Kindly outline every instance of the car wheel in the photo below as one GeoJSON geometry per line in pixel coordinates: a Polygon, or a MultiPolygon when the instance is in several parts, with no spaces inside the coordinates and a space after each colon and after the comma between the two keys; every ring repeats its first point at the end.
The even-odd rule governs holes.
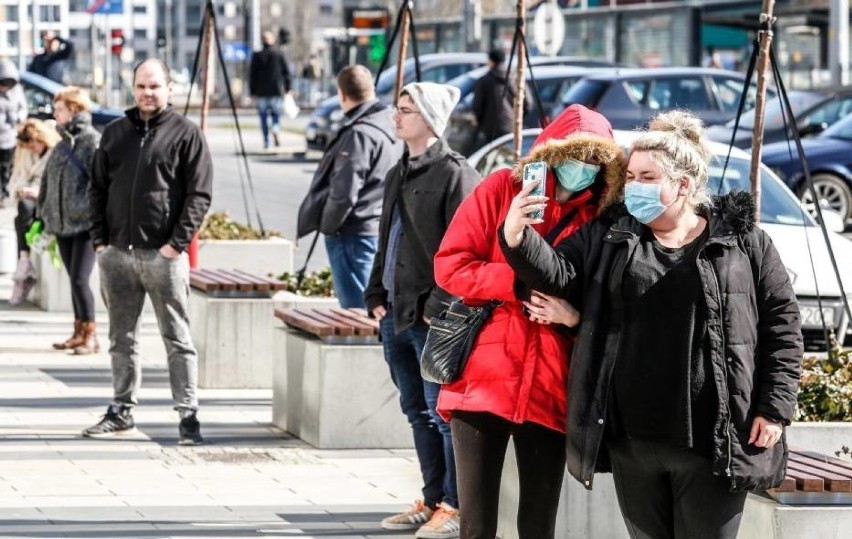
{"type": "MultiPolygon", "coordinates": [[[[813,175],[813,180],[815,189],[822,208],[827,208],[836,212],[846,220],[852,219],[852,194],[848,185],[841,179],[831,174],[822,173],[813,175]]],[[[811,215],[815,215],[814,201],[810,190],[803,184],[800,189],[800,199],[811,215]]]]}

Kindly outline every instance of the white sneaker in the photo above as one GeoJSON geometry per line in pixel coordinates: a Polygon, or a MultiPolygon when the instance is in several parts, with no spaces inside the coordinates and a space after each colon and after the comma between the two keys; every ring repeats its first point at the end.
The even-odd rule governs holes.
{"type": "Polygon", "coordinates": [[[432,518],[434,511],[424,504],[423,500],[417,500],[409,510],[386,518],[381,521],[381,528],[389,530],[416,530],[426,523],[432,518]]]}
{"type": "Polygon", "coordinates": [[[415,535],[415,539],[454,539],[459,537],[460,533],[460,528],[459,511],[445,503],[441,502],[429,521],[419,528],[415,535]]]}

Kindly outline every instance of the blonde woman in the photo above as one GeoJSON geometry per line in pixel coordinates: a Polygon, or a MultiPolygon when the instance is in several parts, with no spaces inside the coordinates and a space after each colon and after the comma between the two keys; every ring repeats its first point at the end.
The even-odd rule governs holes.
{"type": "Polygon", "coordinates": [[[706,188],[710,156],[705,146],[701,121],[693,115],[678,111],[659,115],[631,147],[625,182],[609,193],[609,209],[598,219],[552,249],[530,226],[537,222],[525,215],[543,205],[542,197],[531,197],[527,188],[515,197],[500,231],[503,252],[519,279],[530,287],[582,306],[582,319],[572,357],[568,391],[567,466],[570,473],[591,490],[595,472],[612,470],[622,516],[632,538],[736,538],[747,491],[775,487],[784,479],[787,456],[784,429],[793,416],[803,348],[799,313],[786,270],[769,237],[755,225],[752,195],[740,191],[711,199],[706,188]]]}
{"type": "Polygon", "coordinates": [[[14,284],[12,295],[9,301],[10,305],[17,305],[24,301],[35,282],[35,273],[30,257],[30,249],[25,240],[25,235],[34,222],[36,214],[36,203],[39,193],[42,176],[53,149],[62,138],[50,124],[34,119],[28,119],[18,129],[13,172],[9,187],[10,195],[17,208],[17,214],[14,222],[16,231],[18,251],[18,265],[13,278],[14,284]]]}
{"type": "Polygon", "coordinates": [[[96,259],[89,233],[89,200],[88,191],[94,155],[100,140],[100,134],[91,124],[91,102],[86,91],[76,87],[65,87],[54,96],[54,114],[62,140],[54,149],[46,168],[39,197],[39,215],[43,222],[45,231],[56,236],[59,252],[71,281],[72,300],[75,314],[74,333],[66,341],[54,344],[54,348],[61,350],[73,350],[75,354],[90,354],[99,351],[99,345],[95,333],[94,298],[89,281],[96,259]]]}

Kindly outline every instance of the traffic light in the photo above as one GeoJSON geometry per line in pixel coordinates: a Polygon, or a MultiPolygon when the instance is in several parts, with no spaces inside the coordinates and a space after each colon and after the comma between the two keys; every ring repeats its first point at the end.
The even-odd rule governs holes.
{"type": "Polygon", "coordinates": [[[287,45],[290,41],[290,31],[286,28],[280,28],[278,32],[278,37],[280,45],[287,45]]]}
{"type": "Polygon", "coordinates": [[[369,36],[368,51],[368,56],[370,61],[377,64],[381,63],[385,56],[387,51],[385,36],[382,34],[378,34],[369,36]]]}
{"type": "Polygon", "coordinates": [[[122,51],[123,46],[125,42],[122,29],[111,29],[111,34],[110,43],[111,51],[113,55],[120,55],[122,51]]]}

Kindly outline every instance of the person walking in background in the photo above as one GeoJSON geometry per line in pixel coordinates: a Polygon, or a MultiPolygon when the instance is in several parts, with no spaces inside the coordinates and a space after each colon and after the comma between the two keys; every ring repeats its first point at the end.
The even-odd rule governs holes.
{"type": "Polygon", "coordinates": [[[571,375],[568,389],[567,468],[589,490],[593,485],[594,473],[612,469],[617,497],[631,538],[736,538],[748,490],[760,491],[779,485],[785,477],[787,454],[784,431],[794,414],[803,348],[799,311],[786,268],[766,233],[754,225],[755,204],[751,194],[737,191],[712,199],[707,189],[710,159],[700,118],[677,110],[657,116],[632,145],[625,182],[609,190],[603,216],[552,249],[531,226],[538,223],[526,214],[543,206],[543,198],[530,196],[526,187],[513,200],[500,231],[501,249],[518,278],[528,286],[582,306],[583,317],[570,365],[571,375]]]}
{"type": "Polygon", "coordinates": [[[31,72],[43,76],[60,84],[64,84],[69,63],[74,53],[74,43],[63,38],[52,31],[47,31],[42,34],[42,38],[44,49],[42,53],[35,55],[28,69],[31,72]]]}
{"type": "Polygon", "coordinates": [[[250,61],[249,86],[250,93],[255,100],[260,119],[264,148],[269,148],[270,124],[271,119],[271,134],[276,147],[280,145],[280,121],[283,105],[283,96],[291,91],[291,81],[290,72],[285,56],[275,45],[275,35],[270,31],[264,31],[262,35],[263,48],[253,53],[250,61]]]}
{"type": "Polygon", "coordinates": [[[89,205],[88,192],[94,155],[100,139],[100,134],[92,125],[91,102],[86,92],[76,87],[65,87],[54,95],[54,115],[62,140],[56,146],[47,163],[38,197],[38,214],[43,222],[45,232],[56,236],[57,246],[70,280],[74,319],[74,330],[71,338],[53,345],[56,350],[70,350],[79,355],[99,352],[99,344],[96,336],[94,296],[89,283],[95,260],[95,256],[88,230],[89,226],[88,211],[89,205]]]}
{"type": "Polygon", "coordinates": [[[355,65],[344,68],[338,76],[338,95],[344,115],[344,120],[336,136],[329,144],[312,180],[309,190],[298,211],[297,239],[317,230],[325,236],[325,243],[331,267],[334,290],[342,308],[365,307],[363,296],[370,275],[377,246],[384,184],[387,173],[400,159],[404,145],[395,137],[391,109],[376,99],[372,74],[365,66],[355,65]]]}
{"type": "Polygon", "coordinates": [[[388,172],[379,231],[379,248],[365,294],[365,301],[371,316],[379,320],[381,340],[392,379],[400,393],[400,405],[411,426],[424,484],[422,498],[406,511],[382,520],[382,528],[394,530],[414,529],[416,538],[458,538],[459,522],[459,506],[452,438],[449,425],[435,412],[440,385],[422,380],[420,372],[420,360],[431,318],[439,315],[455,298],[435,284],[432,260],[458,206],[473,189],[480,176],[462,156],[451,150],[442,138],[449,116],[459,99],[459,90],[451,86],[431,83],[411,83],[402,89],[394,117],[397,136],[405,142],[406,150],[400,161],[388,172]]]}
{"type": "Polygon", "coordinates": [[[9,197],[8,185],[12,173],[14,154],[17,143],[17,126],[27,118],[28,112],[26,97],[21,87],[18,69],[10,60],[0,58],[0,207],[5,207],[5,199],[9,197]]]}
{"type": "Polygon", "coordinates": [[[519,539],[553,539],[565,467],[566,389],[573,338],[568,328],[578,324],[580,314],[563,299],[517,286],[517,278],[501,252],[496,233],[515,195],[520,192],[526,164],[545,162],[548,171],[543,193],[550,198],[537,229],[552,245],[571,235],[596,216],[608,185],[618,186],[624,173],[622,149],[612,139],[612,127],[603,116],[580,105],[572,105],[543,130],[534,143],[531,152],[511,170],[500,170],[488,176],[460,206],[434,259],[436,284],[471,305],[501,302],[481,329],[459,380],[442,386],[436,409],[451,425],[458,476],[462,539],[493,539],[497,532],[498,502],[505,455],[510,436],[514,442],[520,486],[517,527],[519,539]]]}
{"type": "Polygon", "coordinates": [[[178,443],[186,446],[203,443],[197,416],[197,354],[191,338],[188,319],[189,263],[185,251],[201,224],[212,200],[213,163],[203,134],[197,126],[173,110],[168,104],[172,89],[168,67],[160,59],[147,59],[134,69],[133,93],[136,106],[126,111],[126,117],[108,124],[96,154],[90,193],[91,237],[97,253],[104,300],[109,314],[109,333],[114,395],[106,413],[97,424],[82,431],[85,437],[102,438],[125,434],[134,430],[132,408],[137,405],[141,381],[138,335],[140,318],[146,295],[150,298],[167,353],[171,391],[180,418],[178,443]]]}
{"type": "MultiPolygon", "coordinates": [[[[24,302],[36,281],[36,275],[30,256],[30,248],[27,244],[25,236],[35,221],[38,198],[45,168],[55,146],[63,139],[51,125],[36,119],[28,119],[19,127],[15,152],[13,172],[9,187],[12,202],[17,204],[17,212],[14,222],[17,240],[18,256],[17,268],[13,276],[14,286],[9,302],[12,306],[24,302]]],[[[75,335],[78,330],[75,323],[75,335]]]]}
{"type": "MultiPolygon", "coordinates": [[[[514,123],[514,103],[516,91],[515,75],[508,73],[505,65],[505,53],[499,49],[489,51],[487,65],[489,69],[487,73],[476,81],[473,87],[473,101],[472,110],[477,122],[477,128],[474,138],[472,152],[498,137],[512,132],[514,123]]],[[[524,111],[529,111],[529,91],[525,95],[524,111]]]]}

